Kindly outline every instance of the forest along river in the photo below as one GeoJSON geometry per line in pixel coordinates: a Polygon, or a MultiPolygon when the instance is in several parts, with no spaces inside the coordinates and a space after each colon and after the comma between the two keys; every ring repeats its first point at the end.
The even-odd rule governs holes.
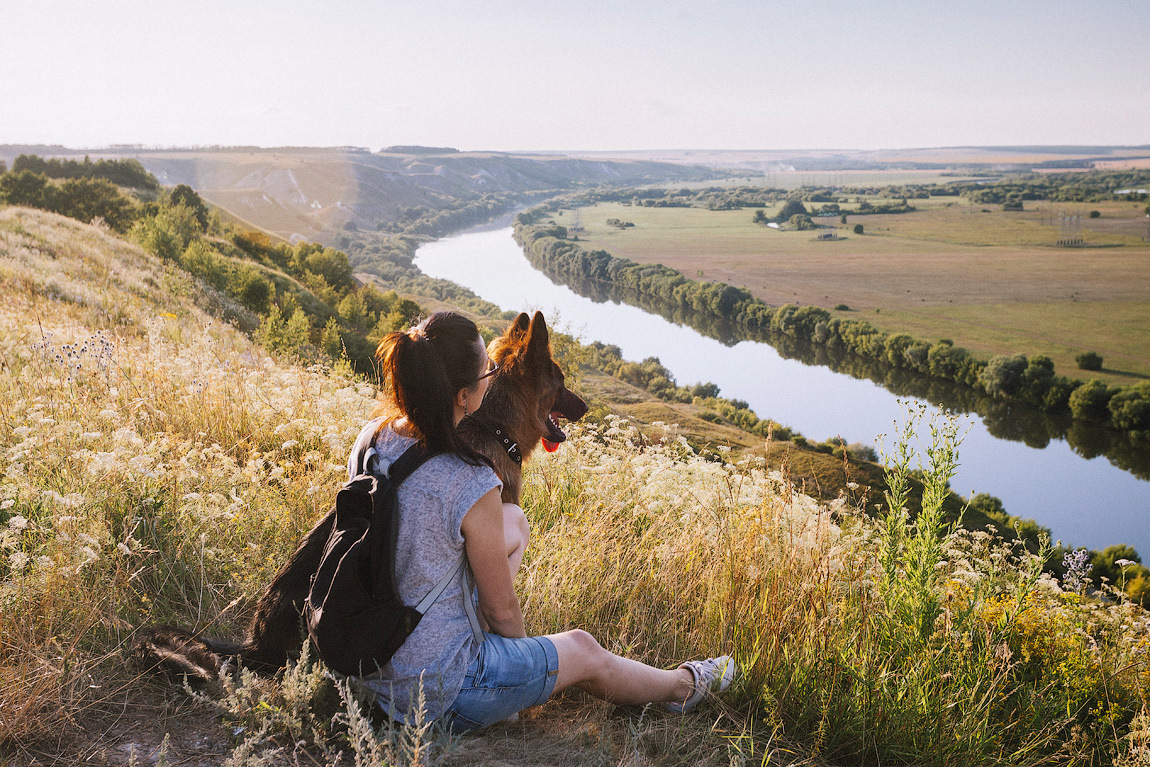
{"type": "MultiPolygon", "coordinates": [[[[657,356],[682,386],[705,381],[718,384],[724,397],[745,400],[761,418],[770,418],[820,442],[837,436],[892,451],[896,425],[907,418],[899,397],[876,383],[783,357],[767,343],[743,341],[730,346],[633,306],[609,302],[597,303],[551,281],[528,262],[505,219],[499,224],[482,227],[420,247],[414,262],[425,274],[459,283],[503,309],[517,311],[542,310],[559,328],[593,341],[617,345],[628,361],[657,356]]],[[[1100,549],[1115,543],[1131,544],[1145,557],[1150,556],[1150,483],[1112,465],[1103,455],[1089,460],[1075,453],[1065,440],[1055,439],[1040,449],[992,436],[977,415],[964,415],[966,433],[959,450],[959,466],[951,488],[964,497],[984,491],[1001,499],[1008,514],[1037,520],[1067,545],[1100,549]]],[[[929,442],[928,420],[919,430],[920,439],[929,442]]]]}

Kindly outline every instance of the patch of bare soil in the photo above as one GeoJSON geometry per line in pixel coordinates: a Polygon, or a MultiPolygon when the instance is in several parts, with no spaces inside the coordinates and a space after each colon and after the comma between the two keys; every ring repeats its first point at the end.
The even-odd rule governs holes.
{"type": "MultiPolygon", "coordinates": [[[[725,735],[738,736],[737,721],[716,705],[685,717],[634,707],[616,707],[575,692],[524,713],[518,721],[499,724],[482,732],[442,742],[430,762],[448,767],[582,767],[586,765],[728,765],[731,759],[725,735]]],[[[219,767],[232,756],[246,733],[223,720],[216,709],[193,700],[176,684],[161,678],[141,677],[115,695],[93,702],[53,737],[35,743],[0,748],[0,767],[61,767],[79,765],[110,767],[165,764],[171,767],[219,767]]],[[[281,753],[268,763],[296,767],[316,767],[333,764],[313,744],[294,744],[280,738],[281,753]]],[[[335,765],[354,765],[356,757],[349,749],[335,765]]]]}
{"type": "Polygon", "coordinates": [[[234,747],[215,709],[195,701],[174,684],[158,678],[137,677],[114,693],[89,702],[51,737],[41,739],[36,742],[0,747],[0,764],[4,767],[60,767],[76,765],[110,766],[159,764],[162,754],[171,767],[219,767],[234,747]]]}

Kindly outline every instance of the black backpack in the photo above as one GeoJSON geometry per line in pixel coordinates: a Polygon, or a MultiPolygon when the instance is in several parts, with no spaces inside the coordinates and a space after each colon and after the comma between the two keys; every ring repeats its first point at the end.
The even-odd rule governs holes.
{"type": "MultiPolygon", "coordinates": [[[[466,563],[465,553],[417,606],[405,606],[397,591],[395,569],[398,522],[397,486],[427,459],[418,445],[411,446],[381,476],[369,470],[374,449],[368,449],[358,458],[359,473],[339,491],[335,504],[335,520],[303,608],[311,645],[327,666],[345,675],[369,674],[383,666],[410,635],[422,617],[466,563]]],[[[465,604],[474,630],[477,625],[470,597],[470,586],[465,572],[465,604]]]]}

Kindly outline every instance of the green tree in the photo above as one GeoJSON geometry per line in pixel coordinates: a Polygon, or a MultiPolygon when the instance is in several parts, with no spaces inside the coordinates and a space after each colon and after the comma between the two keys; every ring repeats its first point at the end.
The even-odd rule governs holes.
{"type": "Polygon", "coordinates": [[[172,205],[182,205],[191,210],[202,231],[207,231],[209,222],[208,217],[208,210],[200,196],[190,187],[184,184],[178,184],[169,195],[169,200],[172,205]]]}
{"type": "Polygon", "coordinates": [[[1113,425],[1120,429],[1137,433],[1150,435],[1150,380],[1122,388],[1110,398],[1108,406],[1111,416],[1111,421],[1113,425]]]}
{"type": "Polygon", "coordinates": [[[1016,395],[1022,399],[1036,406],[1041,407],[1047,393],[1050,389],[1055,378],[1054,363],[1049,357],[1042,355],[1037,355],[1030,358],[1022,375],[1016,395]]]}
{"type": "Polygon", "coordinates": [[[333,317],[329,319],[322,332],[320,342],[321,349],[335,362],[344,356],[344,345],[338,322],[333,317]]]}
{"type": "Polygon", "coordinates": [[[807,230],[813,230],[815,226],[810,216],[805,214],[794,214],[788,220],[788,227],[792,229],[800,231],[807,230]]]}
{"type": "Polygon", "coordinates": [[[355,285],[351,267],[346,254],[332,248],[324,248],[318,252],[314,252],[307,256],[304,265],[307,270],[323,277],[328,284],[339,291],[352,289],[355,285]]]}
{"type": "Polygon", "coordinates": [[[1093,379],[1078,387],[1070,394],[1068,403],[1072,416],[1077,419],[1101,422],[1108,420],[1110,416],[1108,405],[1114,393],[1108,385],[1097,379],[1093,379]]]}
{"type": "Polygon", "coordinates": [[[793,215],[807,215],[808,211],[805,207],[802,202],[796,199],[789,199],[784,204],[782,208],[775,218],[779,223],[789,221],[793,215]]]}
{"type": "Polygon", "coordinates": [[[243,277],[238,297],[245,306],[259,314],[263,314],[269,311],[269,305],[275,294],[275,288],[271,281],[260,274],[254,269],[249,269],[243,277]]]}
{"type": "Polygon", "coordinates": [[[350,292],[338,305],[337,310],[341,318],[350,325],[356,327],[360,327],[364,324],[366,316],[365,302],[358,292],[350,292]]]}
{"type": "Polygon", "coordinates": [[[0,201],[9,204],[43,209],[47,209],[51,206],[55,188],[48,180],[46,176],[27,170],[20,170],[7,173],[0,178],[0,201]]]}
{"type": "Polygon", "coordinates": [[[978,380],[986,392],[993,397],[1004,397],[1013,396],[1017,393],[1023,382],[1023,375],[1027,368],[1028,362],[1024,355],[997,355],[989,360],[986,366],[980,374],[978,380]]]}
{"type": "Polygon", "coordinates": [[[309,341],[310,327],[306,315],[297,309],[286,322],[279,307],[273,304],[255,334],[256,340],[270,352],[285,354],[301,354],[303,349],[309,341]]]}
{"type": "Polygon", "coordinates": [[[861,223],[859,224],[855,224],[853,228],[853,233],[859,235],[864,234],[864,227],[861,223]]]}
{"type": "Polygon", "coordinates": [[[134,202],[119,191],[115,184],[103,178],[81,178],[64,180],[56,191],[53,209],[57,212],[87,223],[99,218],[116,231],[122,233],[127,232],[136,216],[136,206],[134,202]]]}
{"type": "Polygon", "coordinates": [[[170,260],[178,260],[191,242],[199,238],[200,230],[193,212],[183,205],[164,205],[155,214],[137,221],[131,232],[132,238],[149,252],[170,260]]]}

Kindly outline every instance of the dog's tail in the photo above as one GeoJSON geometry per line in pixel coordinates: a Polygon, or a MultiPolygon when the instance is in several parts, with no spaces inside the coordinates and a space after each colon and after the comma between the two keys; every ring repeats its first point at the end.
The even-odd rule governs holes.
{"type": "Polygon", "coordinates": [[[139,666],[145,670],[210,682],[218,679],[221,668],[228,659],[233,659],[243,666],[262,673],[270,671],[258,659],[250,657],[251,649],[247,643],[235,643],[197,634],[173,626],[161,625],[140,630],[131,648],[131,654],[139,666]]]}

